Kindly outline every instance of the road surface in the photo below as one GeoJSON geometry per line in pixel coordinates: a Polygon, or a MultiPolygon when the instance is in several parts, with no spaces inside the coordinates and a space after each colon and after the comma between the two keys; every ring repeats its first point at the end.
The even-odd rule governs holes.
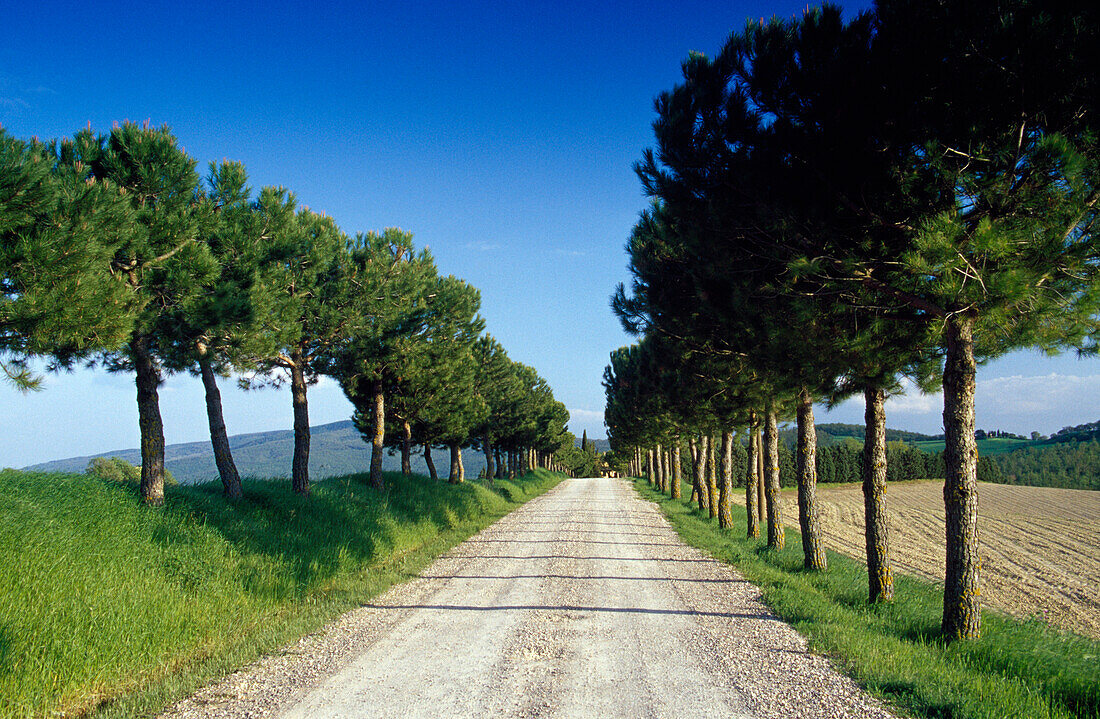
{"type": "Polygon", "coordinates": [[[290,719],[337,717],[795,717],[887,717],[892,716],[822,658],[806,652],[803,637],[771,615],[761,602],[759,591],[722,564],[683,544],[654,505],[639,498],[626,480],[577,478],[530,502],[440,558],[417,579],[393,589],[293,647],[210,686],[164,715],[177,718],[278,716],[290,719]]]}

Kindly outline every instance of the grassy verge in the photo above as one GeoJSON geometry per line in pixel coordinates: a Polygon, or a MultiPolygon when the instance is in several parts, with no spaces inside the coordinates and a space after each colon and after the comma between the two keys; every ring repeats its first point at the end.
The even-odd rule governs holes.
{"type": "Polygon", "coordinates": [[[498,480],[493,490],[475,482],[459,485],[388,474],[386,493],[373,492],[359,475],[319,481],[308,499],[294,495],[286,482],[245,482],[246,499],[232,506],[220,496],[220,484],[173,488],[163,509],[144,508],[132,486],[79,475],[29,473],[0,471],[0,717],[67,716],[131,716],[151,713],[203,683],[317,628],[393,584],[408,579],[437,556],[562,479],[541,469],[515,482],[498,480]]]}
{"type": "Polygon", "coordinates": [[[657,503],[685,541],[736,567],[747,580],[759,586],[769,607],[808,638],[813,649],[832,658],[837,665],[873,693],[914,716],[962,718],[1042,717],[1047,718],[1100,718],[1100,642],[1057,631],[1037,621],[1019,621],[992,611],[983,612],[983,637],[977,641],[945,644],[939,637],[943,589],[931,583],[907,576],[896,576],[896,600],[893,604],[870,606],[866,603],[866,566],[846,556],[828,552],[829,570],[821,574],[803,571],[800,534],[788,527],[784,551],[769,550],[764,540],[747,540],[743,509],[735,514],[734,527],[727,532],[682,501],[674,501],[650,488],[645,480],[634,480],[640,495],[657,503]]]}

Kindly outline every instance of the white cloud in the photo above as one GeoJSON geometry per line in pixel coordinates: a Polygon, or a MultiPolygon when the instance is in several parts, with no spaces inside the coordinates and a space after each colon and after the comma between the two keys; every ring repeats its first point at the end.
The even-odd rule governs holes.
{"type": "Polygon", "coordinates": [[[976,403],[983,411],[993,415],[1005,415],[1022,416],[1055,413],[1091,405],[1094,414],[1100,414],[1100,375],[1090,375],[1080,376],[1052,373],[1048,375],[1032,376],[1014,375],[982,381],[977,385],[976,403]]]}
{"type": "Polygon", "coordinates": [[[603,411],[596,411],[581,409],[568,409],[571,419],[584,420],[598,420],[602,421],[604,417],[603,411]]]}
{"type": "Polygon", "coordinates": [[[902,378],[902,394],[888,398],[885,408],[888,416],[892,414],[903,414],[918,415],[929,414],[942,411],[942,394],[923,394],[912,381],[902,378]]]}

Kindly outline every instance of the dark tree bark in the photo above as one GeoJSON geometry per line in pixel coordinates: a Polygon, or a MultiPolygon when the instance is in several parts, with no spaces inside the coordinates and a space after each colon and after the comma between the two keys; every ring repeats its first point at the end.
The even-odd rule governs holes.
{"type": "Polygon", "coordinates": [[[779,468],[778,463],[778,435],[776,415],[772,408],[768,407],[765,416],[764,449],[765,471],[765,494],[767,513],[768,546],[777,549],[783,549],[785,542],[784,528],[782,524],[779,468]]]}
{"type": "Polygon", "coordinates": [[[486,479],[491,482],[495,479],[496,469],[494,458],[493,448],[490,437],[487,433],[483,439],[483,447],[486,459],[486,479]]]}
{"type": "Polygon", "coordinates": [[[718,505],[718,523],[720,528],[728,529],[732,526],[731,499],[733,491],[732,462],[733,432],[723,430],[722,435],[721,466],[718,505]]]}
{"type": "MultiPolygon", "coordinates": [[[[757,506],[758,500],[758,486],[761,481],[758,465],[758,441],[759,430],[754,424],[750,424],[750,434],[747,449],[748,453],[746,479],[746,504],[747,538],[758,538],[760,534],[759,519],[757,506]]],[[[754,412],[750,417],[750,422],[755,422],[754,412]]]]}
{"type": "Polygon", "coordinates": [[[889,524],[886,510],[887,468],[884,403],[886,394],[881,388],[869,386],[864,389],[865,405],[865,424],[866,428],[864,445],[863,486],[865,517],[865,530],[870,602],[893,601],[894,589],[889,543],[889,524]]]}
{"type": "Polygon", "coordinates": [[[672,477],[671,498],[679,500],[682,496],[682,478],[681,455],[681,439],[677,437],[672,449],[672,477]]]}
{"type": "Polygon", "coordinates": [[[383,386],[383,382],[380,377],[372,381],[373,413],[372,446],[370,469],[370,480],[372,487],[378,490],[383,490],[385,486],[382,474],[385,434],[385,402],[383,386]]]}
{"type": "Polygon", "coordinates": [[[811,395],[804,387],[799,393],[797,411],[797,473],[799,518],[804,556],[804,568],[811,570],[825,570],[828,565],[822,542],[816,497],[816,452],[817,442],[811,395]]]}
{"type": "Polygon", "coordinates": [[[708,517],[715,518],[718,514],[718,498],[717,475],[716,446],[717,443],[714,438],[708,436],[707,441],[708,445],[707,458],[707,480],[706,485],[708,496],[708,517]]]}
{"type": "Polygon", "coordinates": [[[431,452],[431,448],[430,444],[424,444],[424,457],[429,473],[430,479],[434,480],[438,480],[438,475],[431,452]]]}
{"type": "Polygon", "coordinates": [[[290,367],[293,410],[294,448],[292,463],[292,489],[296,493],[307,497],[310,492],[310,484],[308,466],[310,443],[310,431],[308,415],[307,390],[302,364],[302,355],[296,351],[292,357],[290,367]]]}
{"type": "Polygon", "coordinates": [[[131,339],[130,347],[135,370],[142,461],[140,485],[141,496],[146,505],[159,506],[164,503],[164,444],[163,426],[159,408],[158,388],[161,382],[161,375],[156,361],[149,348],[149,338],[143,335],[136,335],[131,339]]]}
{"type": "Polygon", "coordinates": [[[463,482],[460,455],[460,448],[457,442],[449,444],[450,452],[450,468],[448,480],[452,483],[459,483],[463,482]]]}
{"type": "Polygon", "coordinates": [[[946,321],[946,355],[943,379],[945,447],[944,453],[946,478],[943,492],[946,512],[946,563],[942,631],[947,640],[979,638],[981,626],[977,514],[978,500],[976,471],[978,455],[974,432],[975,366],[973,332],[974,318],[966,315],[952,315],[946,321]]]}
{"type": "Polygon", "coordinates": [[[216,382],[216,376],[209,360],[204,357],[199,362],[200,372],[205,392],[205,399],[213,453],[222,483],[225,496],[230,499],[238,499],[242,497],[242,488],[238,472],[233,461],[222,410],[221,394],[216,382]]]}
{"type": "Polygon", "coordinates": [[[401,450],[402,474],[406,476],[411,475],[412,471],[411,464],[412,438],[412,429],[410,424],[407,420],[403,420],[402,425],[402,441],[401,450]]]}

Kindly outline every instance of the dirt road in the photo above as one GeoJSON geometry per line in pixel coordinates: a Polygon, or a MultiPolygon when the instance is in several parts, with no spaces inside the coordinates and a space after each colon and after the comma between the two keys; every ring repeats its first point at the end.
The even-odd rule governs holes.
{"type": "Polygon", "coordinates": [[[802,637],[767,612],[756,590],[725,566],[682,544],[654,505],[639,499],[624,480],[569,480],[451,551],[415,580],[395,588],[298,645],[211,686],[174,708],[167,716],[180,717],[621,717],[884,717],[891,716],[821,658],[806,652],[802,637]]]}
{"type": "MultiPolygon", "coordinates": [[[[1100,492],[980,483],[979,488],[979,533],[983,603],[1019,617],[1035,617],[1058,627],[1100,639],[1100,492]]],[[[887,495],[891,547],[896,570],[943,582],[945,559],[943,481],[923,481],[890,484],[887,495]]],[[[863,498],[860,485],[818,485],[821,525],[826,546],[865,562],[863,498]]],[[[787,523],[797,527],[798,515],[796,490],[783,490],[783,515],[787,523]]],[[[743,492],[734,495],[743,506],[743,492]]]]}

